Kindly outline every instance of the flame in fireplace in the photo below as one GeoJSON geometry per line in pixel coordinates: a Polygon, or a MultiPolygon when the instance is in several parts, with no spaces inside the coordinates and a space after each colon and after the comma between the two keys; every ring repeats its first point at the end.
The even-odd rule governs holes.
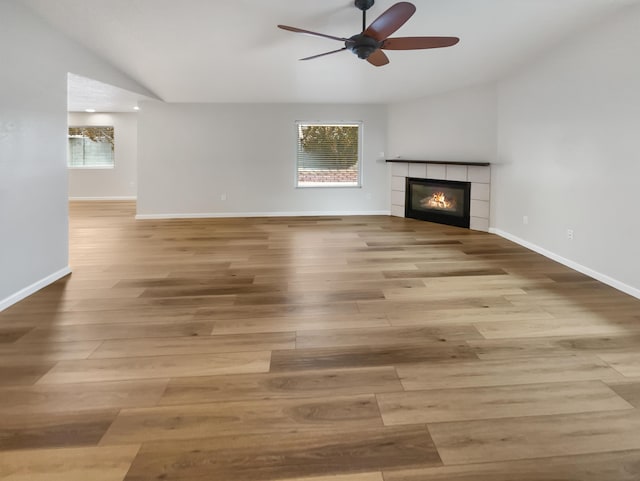
{"type": "Polygon", "coordinates": [[[443,209],[455,209],[455,203],[454,199],[448,199],[445,193],[441,192],[435,192],[429,197],[425,198],[420,202],[423,206],[428,208],[443,209]]]}

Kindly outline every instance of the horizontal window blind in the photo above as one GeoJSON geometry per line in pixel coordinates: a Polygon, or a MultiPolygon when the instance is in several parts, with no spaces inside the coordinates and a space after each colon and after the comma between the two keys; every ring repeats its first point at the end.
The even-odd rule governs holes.
{"type": "Polygon", "coordinates": [[[361,125],[357,123],[334,124],[297,122],[297,180],[298,186],[326,186],[337,185],[356,186],[360,185],[360,145],[361,125]]]}
{"type": "Polygon", "coordinates": [[[92,127],[69,127],[68,146],[68,167],[97,167],[108,168],[114,166],[114,128],[110,126],[92,127]]]}

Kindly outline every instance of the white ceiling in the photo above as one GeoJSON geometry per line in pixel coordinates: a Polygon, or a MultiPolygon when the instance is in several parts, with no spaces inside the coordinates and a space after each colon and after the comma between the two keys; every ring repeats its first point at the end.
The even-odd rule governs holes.
{"type": "MultiPolygon", "coordinates": [[[[301,63],[296,59],[343,47],[336,41],[288,32],[275,28],[280,23],[342,37],[359,33],[362,13],[354,7],[351,0],[21,0],[55,27],[97,53],[167,102],[322,102],[387,103],[416,98],[494,79],[568,38],[577,30],[584,29],[628,4],[638,4],[640,0],[413,0],[418,12],[393,36],[459,36],[461,43],[451,48],[419,51],[388,51],[391,64],[377,68],[347,52],[301,63]]],[[[378,0],[368,14],[368,24],[393,4],[396,0],[378,0]]]]}
{"type": "Polygon", "coordinates": [[[68,73],[68,112],[81,112],[87,109],[92,109],[98,112],[136,112],[139,102],[152,99],[149,97],[139,94],[101,82],[74,74],[68,73]]]}

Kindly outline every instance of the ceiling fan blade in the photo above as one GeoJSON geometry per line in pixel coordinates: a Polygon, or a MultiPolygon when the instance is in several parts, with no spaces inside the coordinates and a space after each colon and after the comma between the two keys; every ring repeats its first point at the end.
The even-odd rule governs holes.
{"type": "Polygon", "coordinates": [[[456,37],[399,37],[395,38],[388,38],[383,42],[382,49],[391,50],[402,50],[425,49],[439,48],[452,46],[458,43],[460,39],[456,37]]]}
{"type": "Polygon", "coordinates": [[[302,29],[294,27],[283,25],[276,25],[281,29],[289,31],[298,33],[302,33],[314,36],[322,37],[335,40],[346,42],[347,38],[338,37],[320,33],[302,29]]]}
{"type": "Polygon", "coordinates": [[[299,59],[300,61],[310,60],[324,56],[340,52],[346,50],[347,50],[346,47],[345,48],[337,49],[338,50],[331,51],[316,55],[299,59]]]}
{"type": "Polygon", "coordinates": [[[366,60],[371,64],[378,67],[388,64],[389,60],[387,56],[381,49],[376,49],[366,60]]]}
{"type": "Polygon", "coordinates": [[[367,36],[371,37],[380,42],[386,39],[403,25],[416,11],[416,7],[412,4],[408,2],[399,2],[392,6],[378,17],[363,33],[367,36]]]}

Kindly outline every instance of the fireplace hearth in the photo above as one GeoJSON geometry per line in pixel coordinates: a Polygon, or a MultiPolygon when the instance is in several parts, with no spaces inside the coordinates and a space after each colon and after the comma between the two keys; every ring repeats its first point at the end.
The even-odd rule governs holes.
{"type": "Polygon", "coordinates": [[[471,182],[414,178],[406,177],[405,217],[461,227],[470,228],[470,200],[471,182]]]}

